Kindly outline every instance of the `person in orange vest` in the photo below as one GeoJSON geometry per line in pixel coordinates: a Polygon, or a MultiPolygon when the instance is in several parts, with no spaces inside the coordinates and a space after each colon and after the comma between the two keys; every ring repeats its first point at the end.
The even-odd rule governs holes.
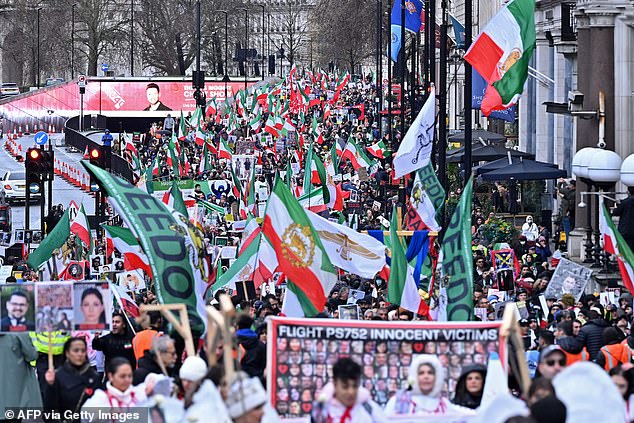
{"type": "MultiPolygon", "coordinates": [[[[620,330],[614,327],[607,327],[603,333],[603,341],[604,345],[600,349],[595,362],[607,371],[623,363],[622,359],[623,359],[627,352],[624,355],[624,349],[629,350],[628,346],[623,344],[624,336],[620,330]]],[[[627,357],[625,357],[626,361],[629,361],[627,357]]]]}
{"type": "Polygon", "coordinates": [[[150,320],[149,327],[137,333],[132,340],[133,351],[137,362],[144,356],[145,352],[151,349],[153,339],[161,335],[160,330],[163,324],[163,320],[159,311],[152,311],[147,313],[150,320]]]}
{"type": "Polygon", "coordinates": [[[581,343],[573,334],[573,322],[569,320],[563,320],[558,323],[554,334],[556,339],[556,344],[559,346],[566,356],[566,364],[569,366],[579,361],[589,361],[589,355],[586,348],[581,343]]]}

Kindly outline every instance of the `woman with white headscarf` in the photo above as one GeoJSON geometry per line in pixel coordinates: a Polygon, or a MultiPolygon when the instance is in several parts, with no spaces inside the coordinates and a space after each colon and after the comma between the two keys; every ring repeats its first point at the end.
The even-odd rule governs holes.
{"type": "Polygon", "coordinates": [[[408,379],[410,387],[406,390],[397,392],[386,404],[385,411],[385,416],[398,415],[458,415],[473,414],[473,411],[453,404],[446,398],[441,395],[442,390],[445,379],[445,370],[435,355],[425,355],[414,356],[409,368],[408,379]]]}

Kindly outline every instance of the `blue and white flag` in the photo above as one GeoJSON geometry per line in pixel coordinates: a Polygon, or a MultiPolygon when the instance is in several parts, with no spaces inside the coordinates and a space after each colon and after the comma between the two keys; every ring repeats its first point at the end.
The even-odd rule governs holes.
{"type": "Polygon", "coordinates": [[[453,15],[449,14],[452,24],[454,31],[454,36],[456,44],[456,48],[461,49],[465,49],[465,29],[464,25],[459,22],[453,15]]]}
{"type": "MultiPolygon", "coordinates": [[[[396,63],[401,47],[401,39],[402,15],[401,10],[402,0],[395,0],[393,6],[391,16],[391,59],[396,63]]],[[[421,26],[421,14],[423,10],[422,0],[405,0],[405,29],[410,32],[415,33],[419,33],[421,26]]]]}

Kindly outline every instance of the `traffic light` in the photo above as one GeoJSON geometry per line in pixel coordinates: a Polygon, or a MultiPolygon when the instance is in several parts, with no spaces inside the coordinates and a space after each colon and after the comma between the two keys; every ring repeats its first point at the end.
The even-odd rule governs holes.
{"type": "Polygon", "coordinates": [[[54,151],[50,150],[39,150],[42,157],[42,164],[41,162],[42,170],[42,180],[46,181],[54,179],[54,151]]]}
{"type": "MultiPolygon", "coordinates": [[[[89,154],[89,159],[91,164],[102,169],[106,168],[105,156],[102,146],[97,146],[99,147],[94,147],[90,149],[89,154]]],[[[97,181],[91,173],[90,178],[90,190],[93,192],[98,192],[99,190],[97,181]]]]}
{"type": "Polygon", "coordinates": [[[100,145],[99,147],[94,147],[90,149],[89,155],[90,163],[102,169],[105,169],[105,158],[103,150],[100,145]]]}
{"type": "Polygon", "coordinates": [[[37,148],[28,148],[26,155],[25,163],[26,177],[26,189],[29,194],[41,194],[42,188],[43,175],[45,172],[44,158],[41,150],[37,148]]]}

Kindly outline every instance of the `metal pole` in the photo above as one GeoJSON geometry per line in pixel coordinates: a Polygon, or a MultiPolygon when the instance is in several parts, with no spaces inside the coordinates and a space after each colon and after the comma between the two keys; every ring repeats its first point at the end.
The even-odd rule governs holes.
{"type": "MultiPolygon", "coordinates": [[[[52,211],[53,193],[53,187],[54,173],[52,169],[50,175],[49,173],[48,186],[48,211],[47,215],[50,215],[52,211]]],[[[48,150],[50,155],[51,155],[55,154],[53,152],[52,141],[53,140],[49,139],[48,146],[48,150]]],[[[42,236],[44,236],[44,232],[42,232],[42,236]]],[[[53,157],[53,161],[54,163],[54,159],[53,157]]]]}
{"type": "Polygon", "coordinates": [[[130,12],[131,16],[130,37],[130,70],[131,76],[134,76],[134,9],[135,5],[134,4],[134,0],[131,0],[131,8],[130,12]]]}
{"type": "Polygon", "coordinates": [[[425,66],[424,72],[425,76],[424,81],[427,88],[431,82],[430,73],[430,68],[428,64],[430,55],[430,50],[432,43],[432,34],[434,34],[434,29],[432,29],[431,17],[433,12],[431,10],[431,5],[430,1],[426,1],[424,5],[425,11],[425,43],[424,52],[425,56],[424,60],[425,66]]]}
{"type": "Polygon", "coordinates": [[[382,139],[383,134],[382,123],[382,118],[380,113],[383,109],[383,101],[382,82],[383,56],[382,52],[383,46],[383,4],[382,0],[378,0],[379,8],[379,20],[378,35],[379,57],[377,76],[377,88],[379,100],[379,107],[378,111],[379,115],[379,134],[382,139]]]}
{"type": "Polygon", "coordinates": [[[430,36],[429,55],[428,64],[429,62],[430,76],[430,82],[437,83],[436,76],[436,48],[435,46],[436,34],[435,30],[436,24],[435,14],[436,10],[436,0],[429,0],[430,8],[430,14],[429,18],[430,24],[429,32],[430,36]]]}
{"type": "MultiPolygon", "coordinates": [[[[197,47],[196,64],[196,68],[197,72],[200,72],[201,49],[201,7],[200,0],[197,0],[196,9],[197,7],[197,47]]],[[[195,84],[198,85],[198,83],[195,84]]]]}
{"type": "Polygon", "coordinates": [[[228,12],[220,9],[219,13],[223,13],[225,16],[225,23],[224,46],[224,84],[225,100],[226,100],[228,93],[227,83],[228,75],[228,17],[228,12]]]}
{"type": "Polygon", "coordinates": [[[25,187],[25,219],[24,228],[27,232],[30,228],[30,192],[29,175],[30,171],[29,160],[27,157],[25,160],[25,178],[26,182],[25,187]]]}
{"type": "Polygon", "coordinates": [[[37,11],[37,79],[36,77],[37,82],[37,86],[39,89],[40,85],[40,32],[40,14],[41,8],[38,8],[37,11]]]}
{"type": "Polygon", "coordinates": [[[392,70],[393,66],[392,53],[391,30],[392,32],[391,23],[391,17],[390,15],[388,30],[390,35],[390,39],[388,43],[388,62],[387,60],[388,68],[388,129],[388,133],[390,144],[391,150],[395,152],[395,146],[393,138],[392,123],[392,70]]]}
{"type": "Polygon", "coordinates": [[[75,63],[75,53],[74,49],[75,39],[75,10],[76,4],[73,4],[71,8],[71,26],[72,24],[71,33],[71,79],[74,79],[75,63]]]}
{"type": "Polygon", "coordinates": [[[400,128],[401,142],[405,134],[405,70],[407,61],[406,46],[406,38],[405,25],[406,13],[405,4],[404,0],[401,0],[401,47],[399,53],[402,57],[400,65],[401,67],[400,72],[401,94],[400,121],[400,128]]]}
{"type": "MultiPolygon", "coordinates": [[[[438,159],[438,173],[441,185],[446,189],[446,154],[447,124],[447,52],[447,32],[448,28],[447,13],[447,4],[448,0],[441,0],[442,16],[440,39],[440,68],[439,83],[436,91],[439,96],[439,130],[437,143],[438,159]]],[[[444,215],[441,215],[440,223],[444,221],[444,215]]]]}
{"type": "MultiPolygon", "coordinates": [[[[471,175],[472,169],[472,110],[471,106],[472,98],[472,67],[465,59],[464,63],[465,71],[464,96],[464,146],[464,184],[466,185],[471,175]]],[[[472,0],[465,0],[465,51],[468,50],[472,42],[472,16],[473,10],[472,0]]]]}
{"type": "MultiPolygon", "coordinates": [[[[271,48],[270,43],[271,45],[271,39],[270,35],[271,31],[271,16],[270,11],[267,15],[268,36],[267,37],[267,55],[270,56],[271,48]]],[[[270,77],[271,73],[268,69],[268,65],[267,67],[267,73],[270,77]]],[[[275,74],[275,69],[272,70],[274,70],[273,75],[275,74]]]]}
{"type": "Polygon", "coordinates": [[[264,53],[265,47],[265,7],[262,3],[258,6],[262,7],[262,40],[261,44],[262,48],[261,54],[262,60],[261,79],[264,80],[265,55],[264,53]]]}
{"type": "Polygon", "coordinates": [[[247,88],[247,84],[248,64],[248,42],[249,44],[248,35],[248,20],[249,18],[248,13],[248,9],[244,8],[245,14],[245,42],[244,51],[245,55],[244,56],[245,60],[244,65],[244,89],[246,92],[247,88]]]}

